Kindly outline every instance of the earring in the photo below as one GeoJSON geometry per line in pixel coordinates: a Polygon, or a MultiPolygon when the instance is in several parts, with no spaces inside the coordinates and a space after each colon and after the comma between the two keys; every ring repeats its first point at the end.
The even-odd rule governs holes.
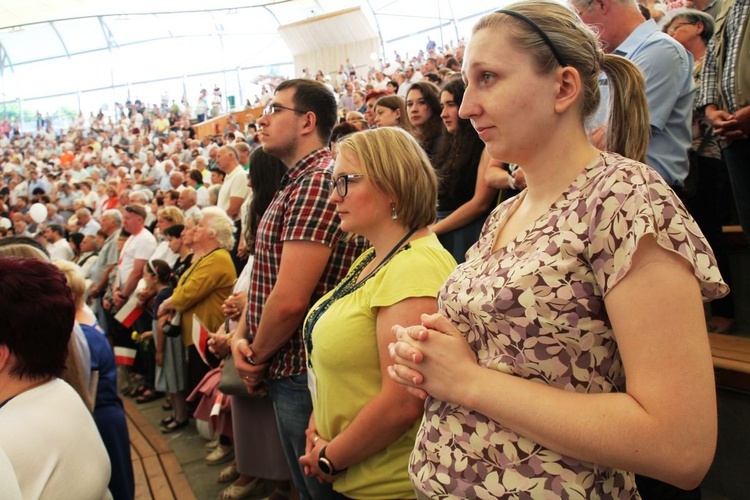
{"type": "Polygon", "coordinates": [[[392,212],[391,215],[392,220],[397,220],[398,218],[398,213],[395,206],[395,203],[391,203],[392,212]]]}

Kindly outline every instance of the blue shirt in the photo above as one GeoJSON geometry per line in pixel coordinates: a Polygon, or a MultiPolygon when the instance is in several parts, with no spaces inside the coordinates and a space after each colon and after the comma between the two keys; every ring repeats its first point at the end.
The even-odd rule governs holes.
{"type": "MultiPolygon", "coordinates": [[[[682,186],[689,169],[687,152],[691,144],[691,129],[692,111],[696,88],[692,77],[693,61],[692,55],[671,37],[660,31],[657,25],[652,19],[639,25],[622,43],[613,53],[625,57],[637,65],[644,72],[651,130],[651,134],[646,156],[646,163],[657,171],[670,186],[682,186]]],[[[600,82],[603,100],[596,118],[599,124],[603,123],[609,103],[609,91],[606,79],[600,82]]]]}

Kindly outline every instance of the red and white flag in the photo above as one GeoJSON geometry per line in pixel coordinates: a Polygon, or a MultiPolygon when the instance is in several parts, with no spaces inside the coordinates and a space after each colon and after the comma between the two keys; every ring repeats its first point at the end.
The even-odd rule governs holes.
{"type": "Polygon", "coordinates": [[[115,319],[129,329],[137,319],[143,314],[144,310],[137,306],[137,293],[132,293],[128,300],[118,312],[115,316],[115,319]]]}
{"type": "Polygon", "coordinates": [[[136,353],[136,349],[116,346],[114,349],[115,361],[118,366],[133,366],[135,361],[136,353]]]}
{"type": "Polygon", "coordinates": [[[206,357],[207,345],[209,329],[201,321],[196,314],[194,314],[192,324],[192,340],[201,358],[205,364],[210,366],[206,357]]]}

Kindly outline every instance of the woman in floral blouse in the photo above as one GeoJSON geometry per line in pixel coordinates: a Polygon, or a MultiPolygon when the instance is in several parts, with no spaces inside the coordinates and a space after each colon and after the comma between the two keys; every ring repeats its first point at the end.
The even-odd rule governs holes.
{"type": "Polygon", "coordinates": [[[656,172],[636,160],[644,156],[649,130],[642,75],[628,60],[602,52],[595,37],[570,9],[552,1],[536,0],[515,4],[485,17],[476,25],[463,63],[467,88],[459,115],[470,119],[494,159],[523,165],[528,185],[524,192],[500,205],[487,220],[481,238],[439,292],[438,315],[423,316],[421,325],[393,328],[399,341],[390,346],[392,377],[426,399],[425,414],[410,462],[411,479],[421,498],[638,498],[635,472],[685,488],[696,487],[711,463],[716,442],[717,422],[712,363],[701,302],[727,293],[709,246],[682,204],[656,172]],[[598,74],[607,72],[614,100],[608,128],[608,149],[622,154],[598,152],[588,141],[583,122],[599,105],[598,74]]]}

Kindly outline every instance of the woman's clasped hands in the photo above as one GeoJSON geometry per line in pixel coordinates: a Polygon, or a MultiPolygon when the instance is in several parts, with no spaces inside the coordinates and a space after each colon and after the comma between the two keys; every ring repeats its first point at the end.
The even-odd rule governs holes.
{"type": "Polygon", "coordinates": [[[446,318],[439,314],[421,315],[421,324],[407,327],[395,325],[392,330],[398,341],[389,345],[389,352],[394,364],[388,367],[388,373],[393,380],[405,386],[410,393],[424,400],[429,395],[438,399],[451,402],[458,402],[461,392],[465,390],[467,381],[472,380],[472,371],[479,368],[475,354],[462,333],[446,318]]]}

